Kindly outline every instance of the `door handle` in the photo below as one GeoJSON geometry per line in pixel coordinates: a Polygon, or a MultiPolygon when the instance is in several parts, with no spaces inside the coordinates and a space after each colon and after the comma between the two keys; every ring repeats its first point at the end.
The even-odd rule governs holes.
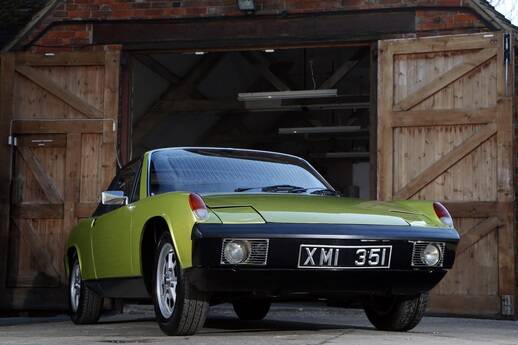
{"type": "Polygon", "coordinates": [[[93,218],[91,222],[91,226],[90,224],[91,230],[93,228],[96,222],[97,218],[93,218]]]}

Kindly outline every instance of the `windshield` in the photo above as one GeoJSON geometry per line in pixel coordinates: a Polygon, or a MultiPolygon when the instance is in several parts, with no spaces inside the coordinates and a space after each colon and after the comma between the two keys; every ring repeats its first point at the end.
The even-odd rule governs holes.
{"type": "Polygon", "coordinates": [[[266,152],[226,149],[169,149],[152,152],[150,168],[150,195],[174,191],[183,191],[201,193],[212,193],[248,191],[255,192],[272,191],[264,187],[281,186],[292,186],[300,189],[327,189],[331,188],[308,163],[296,157],[266,152]]]}

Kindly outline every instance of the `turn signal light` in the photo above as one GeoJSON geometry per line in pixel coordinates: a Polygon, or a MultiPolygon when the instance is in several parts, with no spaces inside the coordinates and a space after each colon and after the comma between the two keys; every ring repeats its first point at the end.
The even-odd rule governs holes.
{"type": "Polygon", "coordinates": [[[453,220],[449,212],[444,205],[443,205],[439,202],[434,202],[433,205],[435,212],[437,216],[445,225],[449,227],[453,227],[453,220]]]}
{"type": "Polygon", "coordinates": [[[207,207],[201,196],[197,194],[193,193],[192,192],[189,196],[189,204],[192,211],[195,216],[198,220],[203,221],[207,220],[209,217],[209,215],[207,207]]]}

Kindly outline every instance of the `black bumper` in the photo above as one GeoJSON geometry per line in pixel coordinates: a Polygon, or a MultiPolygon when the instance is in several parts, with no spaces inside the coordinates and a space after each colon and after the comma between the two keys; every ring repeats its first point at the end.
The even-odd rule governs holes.
{"type": "Polygon", "coordinates": [[[455,251],[460,236],[454,229],[420,228],[416,227],[316,224],[268,224],[197,224],[193,230],[193,267],[186,272],[189,281],[202,291],[234,293],[257,293],[273,295],[301,294],[305,293],[319,295],[342,294],[369,294],[373,293],[412,294],[430,290],[443,278],[449,268],[453,266],[455,251]],[[390,268],[370,269],[306,269],[298,267],[299,249],[301,244],[312,245],[359,246],[366,245],[392,245],[392,259],[390,268]],[[269,240],[267,265],[250,266],[242,265],[233,266],[221,264],[222,238],[260,238],[269,240]],[[444,258],[442,267],[428,268],[417,268],[410,265],[414,241],[424,241],[445,242],[444,258]]]}

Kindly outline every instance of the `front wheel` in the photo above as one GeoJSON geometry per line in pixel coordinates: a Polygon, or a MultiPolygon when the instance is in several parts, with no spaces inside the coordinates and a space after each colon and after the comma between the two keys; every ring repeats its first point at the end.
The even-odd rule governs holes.
{"type": "Polygon", "coordinates": [[[209,307],[207,295],[197,290],[187,282],[185,280],[169,233],[165,232],[161,237],[156,248],[155,254],[153,288],[153,295],[155,311],[158,323],[163,332],[169,335],[191,335],[197,332],[204,324],[209,307]]]}
{"type": "Polygon", "coordinates": [[[365,302],[364,307],[365,312],[370,322],[379,330],[392,331],[407,331],[413,329],[421,320],[425,312],[428,300],[428,293],[422,293],[415,296],[392,296],[384,297],[372,296],[365,302]]]}
{"type": "Polygon", "coordinates": [[[90,289],[86,285],[82,279],[79,262],[77,256],[74,256],[70,267],[68,295],[69,307],[69,311],[72,321],[77,324],[91,324],[97,322],[102,312],[103,299],[90,289]]]}

